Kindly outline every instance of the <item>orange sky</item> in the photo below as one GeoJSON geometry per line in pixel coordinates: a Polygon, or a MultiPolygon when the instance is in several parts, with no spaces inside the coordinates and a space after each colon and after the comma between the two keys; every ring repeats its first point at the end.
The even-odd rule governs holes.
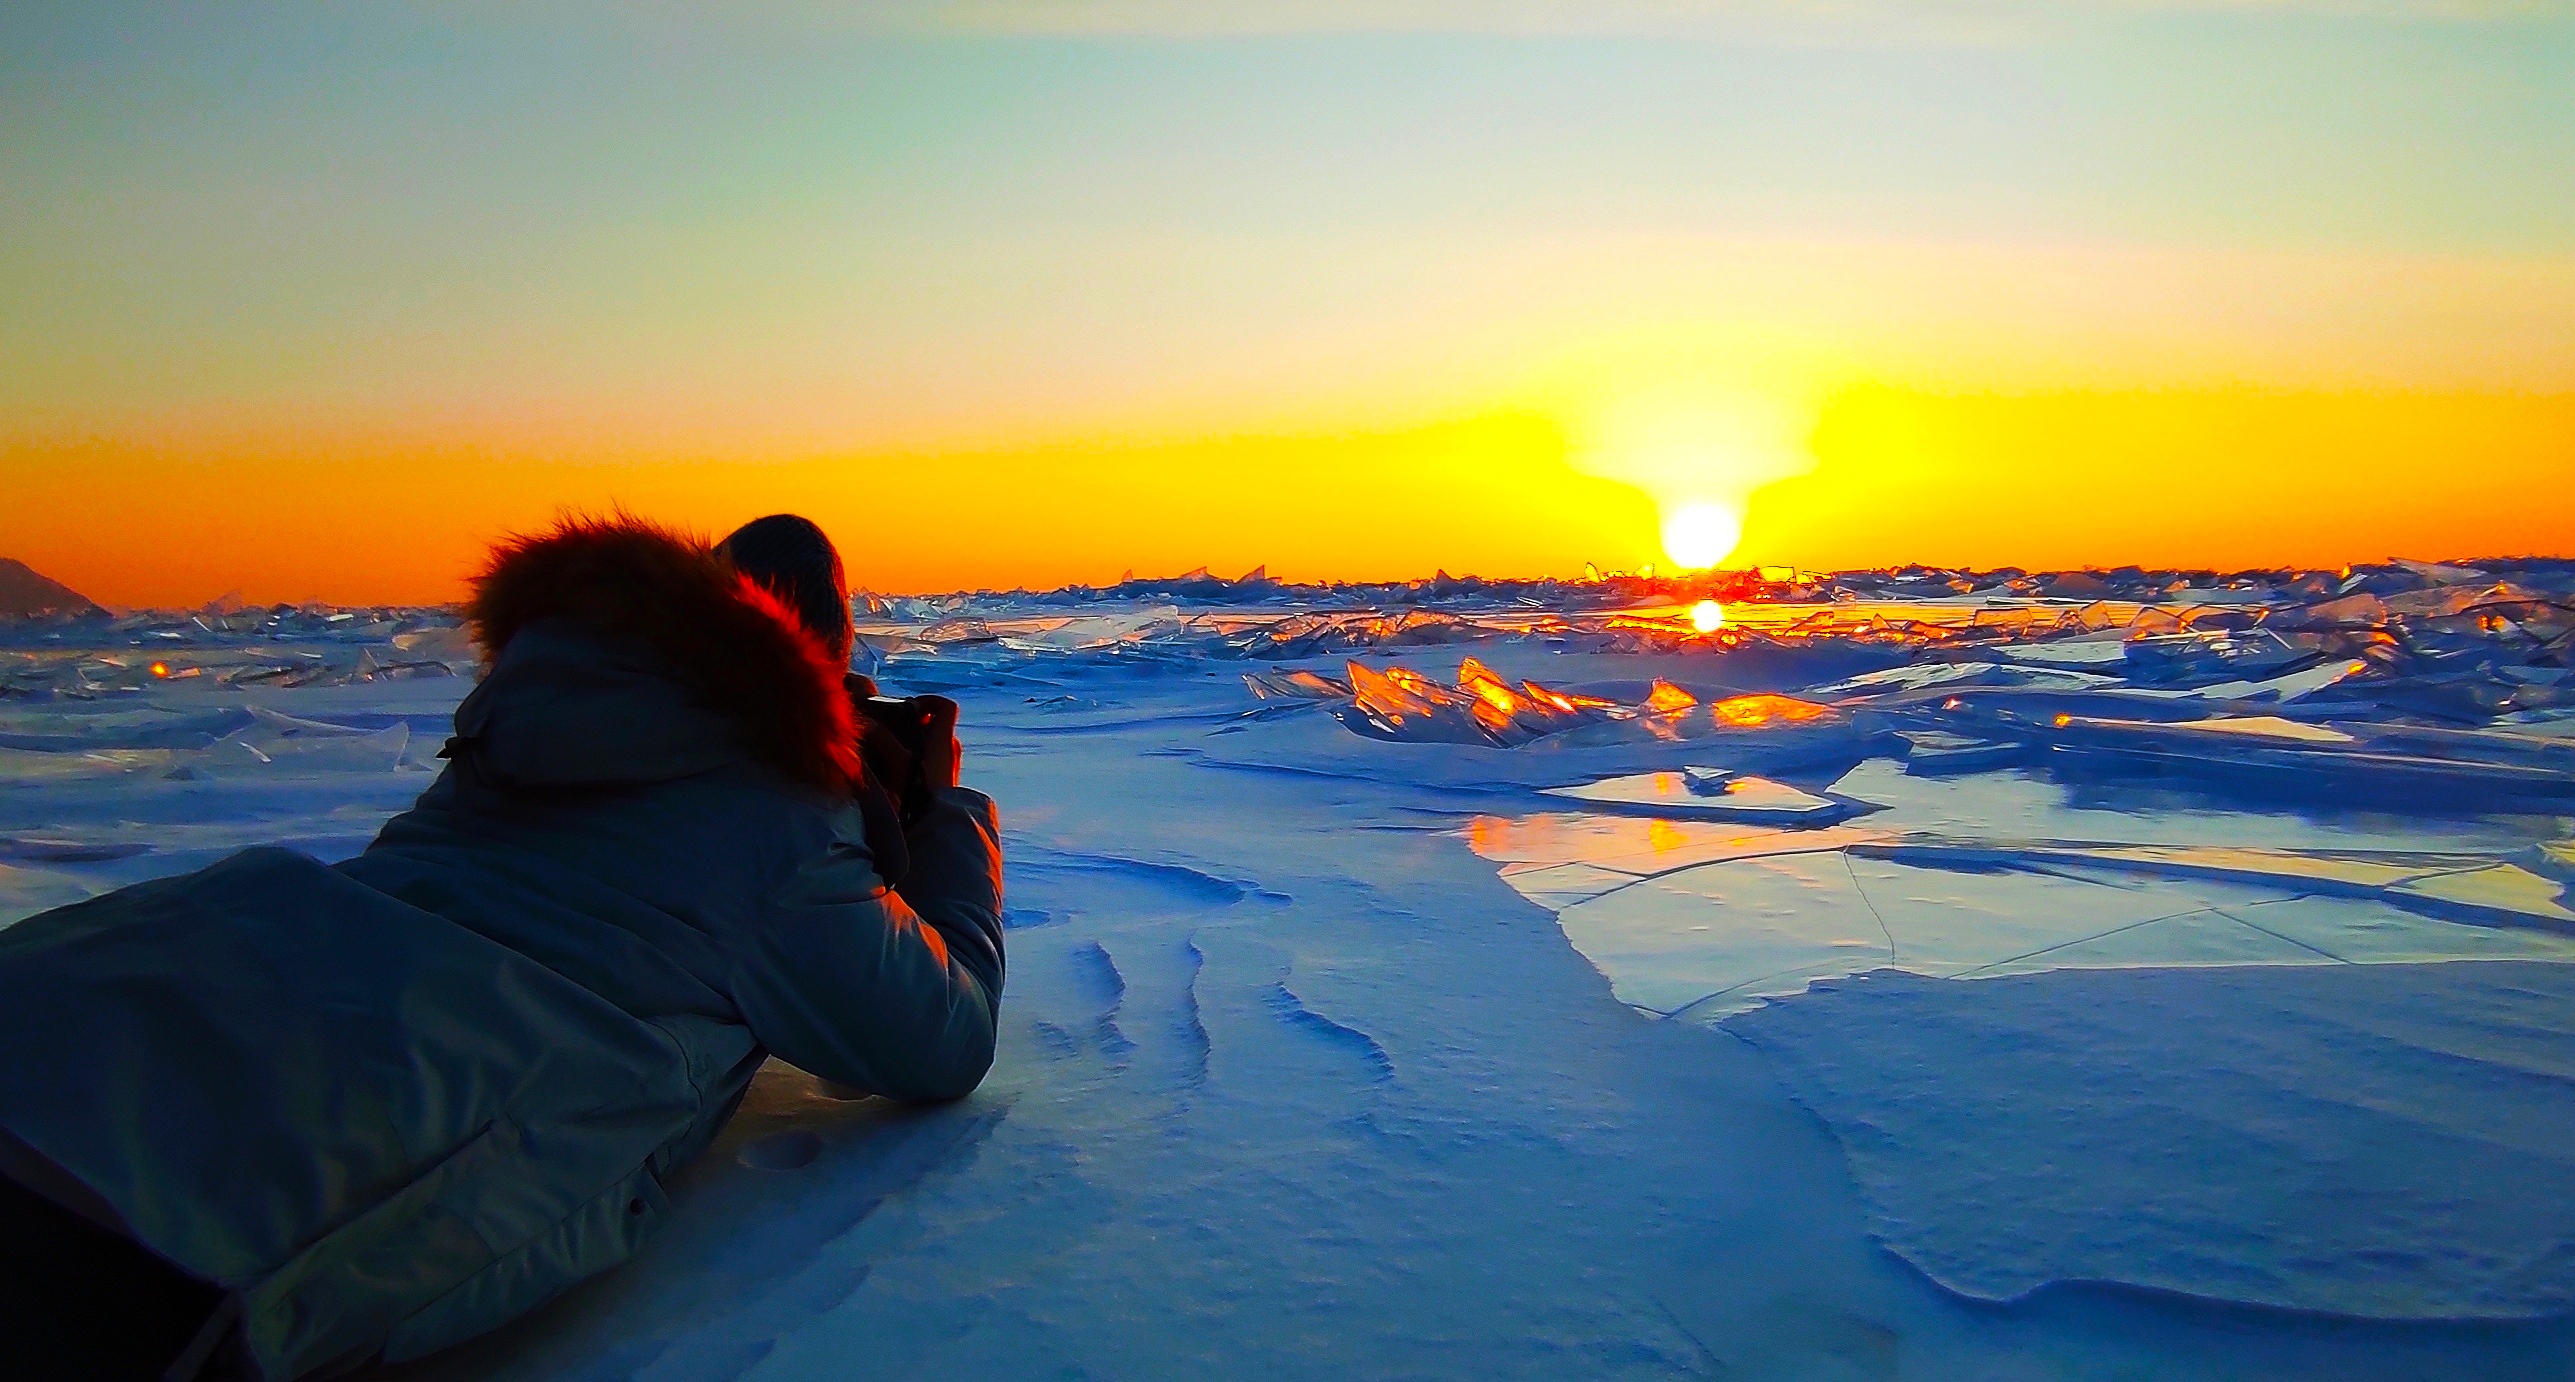
{"type": "Polygon", "coordinates": [[[441,601],[454,598],[485,543],[542,524],[558,510],[619,507],[713,533],[769,511],[796,510],[819,520],[843,548],[854,582],[885,592],[1114,582],[1128,569],[1167,576],[1202,564],[1231,577],[1267,561],[1280,577],[1406,578],[1445,561],[1455,571],[1574,573],[1588,560],[1632,566],[1653,559],[1654,507],[1638,490],[1570,471],[1556,430],[1533,418],[1505,417],[1390,434],[1217,440],[1156,446],[1039,447],[987,453],[859,456],[772,463],[611,462],[576,465],[498,460],[470,454],[395,452],[364,459],[260,456],[201,460],[102,444],[3,459],[25,501],[0,516],[0,547],[95,598],[117,604],[193,603],[236,588],[254,600],[441,601]],[[114,524],[47,522],[46,514],[109,514],[114,524]]]}
{"type": "MultiPolygon", "coordinates": [[[[15,502],[0,517],[0,547],[98,599],[121,605],[190,605],[236,589],[253,599],[424,602],[454,599],[484,543],[568,509],[619,506],[712,532],[773,509],[810,513],[839,538],[857,582],[888,592],[1108,582],[1127,570],[1169,575],[1202,564],[1229,576],[1263,563],[1282,578],[1383,579],[1451,572],[1557,576],[1657,560],[1654,502],[1640,489],[1573,470],[1566,435],[1541,417],[1511,414],[1408,431],[720,463],[511,461],[464,451],[210,457],[102,443],[0,454],[15,502]],[[62,514],[113,516],[110,522],[58,523],[62,514]]],[[[2575,551],[2575,506],[2563,501],[2575,463],[2575,395],[2326,393],[2231,390],[1950,395],[1864,387],[1833,396],[1809,439],[1817,469],[1753,490],[1739,563],[1776,562],[1826,568],[1924,561],[1980,566],[2340,564],[2395,555],[2446,557],[2575,551]]]]}
{"type": "Polygon", "coordinates": [[[1755,494],[1742,559],[1793,561],[1823,570],[1913,560],[1925,563],[2043,568],[2127,564],[2228,569],[2259,564],[2328,567],[2395,556],[2462,558],[2575,552],[2575,395],[2288,393],[2245,390],[1947,396],[1864,389],[1835,401],[1812,440],[1819,468],[1755,494]]]}

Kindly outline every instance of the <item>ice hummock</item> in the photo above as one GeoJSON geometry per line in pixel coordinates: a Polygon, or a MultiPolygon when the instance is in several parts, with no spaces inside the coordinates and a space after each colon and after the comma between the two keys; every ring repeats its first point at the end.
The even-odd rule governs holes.
{"type": "Polygon", "coordinates": [[[1374,670],[1355,660],[1346,663],[1343,678],[1334,683],[1307,673],[1249,673],[1245,682],[1258,696],[1323,701],[1346,727],[1368,737],[1408,743],[1455,743],[1507,748],[1542,740],[1585,747],[1704,738],[1733,731],[1841,720],[1830,707],[1775,694],[1726,695],[1707,701],[1668,680],[1656,679],[1630,702],[1584,689],[1551,687],[1526,678],[1514,685],[1473,656],[1461,659],[1453,686],[1400,664],[1374,670]]]}

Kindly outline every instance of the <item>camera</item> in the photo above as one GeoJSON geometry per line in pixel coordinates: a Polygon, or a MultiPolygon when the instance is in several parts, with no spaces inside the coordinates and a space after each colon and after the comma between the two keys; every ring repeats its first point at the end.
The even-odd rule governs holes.
{"type": "Polygon", "coordinates": [[[867,725],[880,729],[916,759],[943,725],[953,723],[955,703],[947,698],[933,695],[898,698],[879,695],[853,697],[854,707],[867,725]]]}
{"type": "Polygon", "coordinates": [[[881,695],[872,679],[853,672],[845,680],[859,729],[859,746],[871,779],[894,801],[902,822],[909,825],[927,811],[933,786],[926,769],[937,738],[953,732],[957,711],[956,702],[943,696],[927,695],[900,698],[881,695]]]}

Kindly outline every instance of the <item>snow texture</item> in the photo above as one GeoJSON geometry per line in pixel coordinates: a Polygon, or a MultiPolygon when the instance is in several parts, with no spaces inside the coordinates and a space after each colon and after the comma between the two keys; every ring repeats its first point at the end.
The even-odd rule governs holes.
{"type": "Polygon", "coordinates": [[[2292,1309],[2384,1318],[2510,1318],[2564,1315],[2575,1297],[2575,967],[2548,962],[2423,965],[2101,970],[1950,984],[1887,971],[1728,1019],[1727,1028],[1786,1058],[1795,1094],[1835,1131],[1871,1203],[1875,1233],[1950,1289],[1995,1300],[2021,1296],[2053,1281],[2101,1281],[2292,1309]]]}

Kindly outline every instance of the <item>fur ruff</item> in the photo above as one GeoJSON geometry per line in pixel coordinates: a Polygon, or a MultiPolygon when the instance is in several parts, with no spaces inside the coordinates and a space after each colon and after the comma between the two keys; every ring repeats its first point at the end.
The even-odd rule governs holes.
{"type": "Polygon", "coordinates": [[[520,628],[543,618],[569,618],[648,645],[671,663],[705,703],[741,721],[757,756],[789,776],[837,796],[849,793],[862,777],[854,715],[839,667],[818,639],[771,593],[735,571],[706,542],[624,515],[609,519],[567,518],[547,533],[510,539],[496,546],[487,566],[474,580],[466,616],[488,667],[520,628]]]}

